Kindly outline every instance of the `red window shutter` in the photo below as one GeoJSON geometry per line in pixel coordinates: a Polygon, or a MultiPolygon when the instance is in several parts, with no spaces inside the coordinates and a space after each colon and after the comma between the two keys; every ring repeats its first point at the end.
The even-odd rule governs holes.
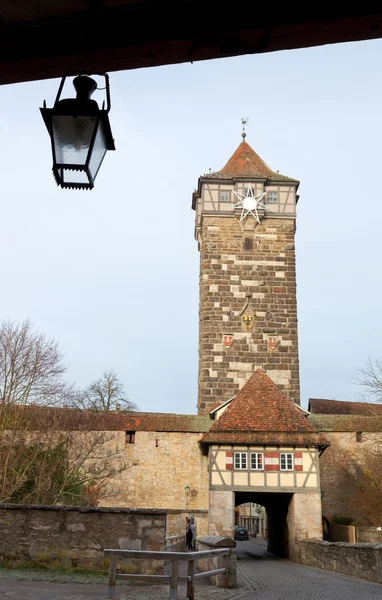
{"type": "Polygon", "coordinates": [[[264,455],[264,467],[265,471],[278,471],[279,469],[279,453],[277,452],[265,452],[264,455]]]}
{"type": "Polygon", "coordinates": [[[233,470],[233,452],[231,451],[227,451],[226,454],[226,470],[233,470]]]}
{"type": "Polygon", "coordinates": [[[302,471],[303,469],[303,463],[302,456],[302,452],[295,452],[294,455],[294,465],[295,471],[302,471]]]}

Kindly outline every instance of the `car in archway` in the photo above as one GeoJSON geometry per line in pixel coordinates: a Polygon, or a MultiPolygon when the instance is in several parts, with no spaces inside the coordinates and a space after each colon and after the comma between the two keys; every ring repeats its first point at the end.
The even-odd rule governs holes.
{"type": "Polygon", "coordinates": [[[237,540],[249,540],[249,535],[248,530],[246,527],[242,526],[236,526],[235,528],[235,532],[234,539],[237,540]]]}

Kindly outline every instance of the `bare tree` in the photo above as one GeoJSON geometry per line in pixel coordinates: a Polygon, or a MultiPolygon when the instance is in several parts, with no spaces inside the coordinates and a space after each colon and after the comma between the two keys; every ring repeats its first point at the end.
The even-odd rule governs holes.
{"type": "MultiPolygon", "coordinates": [[[[57,342],[36,330],[28,320],[20,324],[4,320],[0,325],[0,502],[36,503],[45,504],[96,504],[114,495],[113,485],[118,475],[129,467],[125,462],[124,438],[119,431],[113,431],[113,422],[105,421],[106,416],[72,408],[62,408],[63,403],[74,396],[73,387],[67,386],[62,378],[66,368],[57,342]]],[[[85,392],[76,394],[87,401],[83,408],[91,408],[95,411],[116,409],[118,403],[125,408],[134,406],[125,397],[123,387],[115,373],[110,371],[99,380],[93,382],[85,392]]]]}
{"type": "Polygon", "coordinates": [[[0,425],[6,426],[0,430],[0,502],[51,504],[97,505],[100,501],[115,496],[114,484],[115,478],[130,466],[125,463],[124,442],[117,432],[100,430],[99,416],[74,409],[32,406],[24,407],[14,406],[0,412],[0,425]]]}
{"type": "Polygon", "coordinates": [[[61,377],[67,369],[62,362],[63,356],[56,341],[50,338],[34,329],[29,320],[18,324],[8,320],[0,323],[0,400],[7,405],[28,404],[50,404],[56,401],[61,395],[65,387],[61,377]]]}
{"type": "Polygon", "coordinates": [[[347,508],[350,516],[360,523],[378,526],[382,523],[382,473],[381,469],[382,459],[382,449],[381,445],[369,445],[359,452],[357,456],[348,456],[340,462],[344,475],[341,485],[342,492],[345,494],[347,508]]]}
{"type": "Polygon", "coordinates": [[[127,398],[123,385],[114,370],[105,371],[102,377],[94,381],[84,390],[73,391],[69,400],[69,405],[77,408],[86,409],[99,412],[100,411],[108,412],[113,411],[131,411],[137,409],[136,405],[127,398]]]}
{"type": "Polygon", "coordinates": [[[365,392],[363,395],[367,399],[370,395],[378,402],[382,402],[382,358],[376,358],[374,359],[369,356],[364,368],[359,371],[361,375],[358,379],[356,383],[364,388],[365,392]]]}

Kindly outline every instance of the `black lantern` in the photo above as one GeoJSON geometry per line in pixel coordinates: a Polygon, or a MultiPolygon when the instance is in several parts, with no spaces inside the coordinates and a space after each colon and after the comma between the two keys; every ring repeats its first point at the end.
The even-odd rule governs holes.
{"type": "Polygon", "coordinates": [[[44,107],[40,109],[51,139],[53,159],[53,173],[57,184],[63,188],[92,189],[97,174],[107,150],[115,150],[108,114],[111,106],[110,99],[109,78],[105,73],[107,108],[103,101],[102,110],[91,96],[97,88],[97,84],[95,80],[87,76],[78,76],[72,81],[78,97],[59,100],[67,76],[62,79],[53,108],[47,108],[44,100],[44,107]]]}

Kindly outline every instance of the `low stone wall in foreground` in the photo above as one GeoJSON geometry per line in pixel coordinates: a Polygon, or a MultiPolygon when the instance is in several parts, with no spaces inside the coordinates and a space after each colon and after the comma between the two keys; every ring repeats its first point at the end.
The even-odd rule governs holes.
{"type": "MultiPolygon", "coordinates": [[[[197,538],[197,551],[210,550],[225,548],[229,548],[230,551],[228,563],[228,587],[232,588],[237,586],[237,566],[236,543],[232,538],[221,536],[204,536],[197,538]]],[[[204,572],[221,568],[224,568],[226,564],[226,556],[219,556],[217,557],[210,557],[204,558],[198,561],[200,571],[204,572]]],[[[224,575],[215,575],[210,577],[210,581],[217,587],[223,587],[224,583],[224,575]]]]}
{"type": "MultiPolygon", "coordinates": [[[[165,548],[166,510],[112,508],[27,505],[0,505],[0,561],[7,566],[27,564],[52,568],[63,567],[78,567],[88,569],[107,569],[109,560],[104,558],[103,552],[105,548],[117,549],[161,551],[165,548]]],[[[162,573],[163,563],[140,560],[123,563],[123,570],[127,572],[148,573],[162,573]]]]}
{"type": "Polygon", "coordinates": [[[342,542],[328,542],[320,540],[297,540],[295,543],[295,552],[294,561],[304,565],[321,568],[378,583],[382,583],[382,544],[357,543],[353,544],[342,542]]]}

